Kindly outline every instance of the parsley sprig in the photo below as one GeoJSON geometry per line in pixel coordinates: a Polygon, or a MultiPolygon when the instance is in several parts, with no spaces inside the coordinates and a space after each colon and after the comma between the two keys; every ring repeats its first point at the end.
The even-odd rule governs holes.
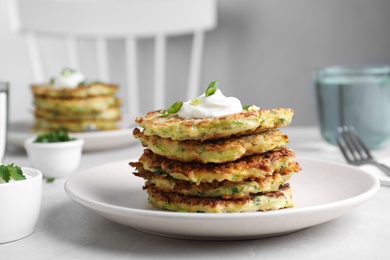
{"type": "Polygon", "coordinates": [[[62,142],[71,141],[75,139],[70,137],[66,131],[62,130],[59,130],[51,133],[47,133],[39,134],[35,140],[34,142],[41,143],[60,142],[62,142]]]}
{"type": "Polygon", "coordinates": [[[11,179],[16,180],[22,180],[26,179],[26,178],[23,173],[21,167],[17,166],[12,163],[11,164],[5,165],[0,165],[0,179],[3,179],[7,184],[11,179]]]}

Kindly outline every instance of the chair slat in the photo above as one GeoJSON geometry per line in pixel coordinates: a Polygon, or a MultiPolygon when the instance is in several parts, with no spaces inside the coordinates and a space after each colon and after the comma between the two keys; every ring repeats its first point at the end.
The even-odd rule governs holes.
{"type": "Polygon", "coordinates": [[[126,65],[127,71],[126,75],[127,81],[127,95],[128,113],[132,118],[138,116],[139,116],[139,107],[138,80],[137,59],[138,61],[137,54],[137,43],[135,37],[128,36],[126,39],[126,65]]]}
{"type": "Polygon", "coordinates": [[[29,50],[32,65],[32,69],[34,77],[35,82],[39,83],[47,81],[45,75],[43,66],[42,55],[39,44],[38,43],[38,39],[36,33],[32,32],[28,32],[26,35],[27,39],[27,43],[29,50]]]}
{"type": "Polygon", "coordinates": [[[102,37],[98,37],[96,41],[97,47],[98,68],[99,79],[104,82],[109,82],[110,80],[109,72],[108,57],[107,43],[106,39],[102,37]]]}
{"type": "Polygon", "coordinates": [[[77,39],[73,36],[68,36],[66,39],[66,41],[68,53],[70,68],[76,69],[77,70],[81,70],[79,55],[79,53],[77,45],[77,39]]]}
{"type": "Polygon", "coordinates": [[[166,57],[165,53],[166,47],[166,37],[163,35],[159,35],[155,37],[155,66],[154,89],[154,109],[163,109],[165,105],[165,92],[164,94],[165,86],[165,63],[166,57]]]}
{"type": "MultiPolygon", "coordinates": [[[[217,21],[217,0],[209,0],[186,1],[180,0],[109,0],[75,1],[31,0],[10,0],[10,26],[16,32],[28,34],[28,43],[31,55],[34,82],[45,82],[49,79],[45,68],[51,68],[51,64],[45,64],[36,34],[43,38],[48,37],[66,40],[69,62],[62,61],[64,66],[68,66],[82,71],[88,71],[82,66],[79,54],[82,50],[79,45],[81,39],[96,40],[97,62],[85,62],[88,67],[91,63],[98,72],[99,80],[107,82],[116,81],[119,79],[111,79],[109,61],[108,40],[125,40],[126,81],[121,87],[121,92],[126,94],[126,98],[122,96],[124,106],[123,111],[133,117],[138,116],[146,111],[141,111],[139,98],[144,91],[139,84],[137,53],[138,38],[155,38],[155,47],[154,68],[154,79],[153,94],[145,93],[153,98],[154,109],[161,109],[169,105],[166,101],[166,63],[167,37],[193,34],[193,38],[189,68],[187,94],[188,100],[198,95],[204,39],[204,32],[215,28],[217,21]]],[[[186,97],[177,97],[184,101],[186,97]]],[[[152,71],[146,71],[148,76],[152,71]]]]}
{"type": "Polygon", "coordinates": [[[191,55],[190,62],[189,77],[188,81],[187,100],[189,100],[197,96],[198,96],[199,82],[200,74],[203,49],[204,39],[204,31],[199,30],[194,33],[193,37],[191,55]]]}

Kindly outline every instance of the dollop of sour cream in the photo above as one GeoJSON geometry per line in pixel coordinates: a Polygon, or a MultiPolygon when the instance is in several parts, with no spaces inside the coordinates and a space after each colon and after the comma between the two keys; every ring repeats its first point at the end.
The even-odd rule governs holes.
{"type": "Polygon", "coordinates": [[[67,70],[69,71],[64,71],[56,78],[53,86],[57,88],[76,88],[78,87],[80,83],[84,82],[86,79],[86,78],[81,72],[74,70],[67,70]]]}
{"type": "Polygon", "coordinates": [[[178,112],[178,116],[185,118],[202,118],[219,117],[241,112],[243,111],[242,105],[239,99],[232,97],[227,97],[223,95],[221,91],[218,88],[213,95],[206,97],[204,94],[190,101],[184,102],[182,106],[178,112]]]}

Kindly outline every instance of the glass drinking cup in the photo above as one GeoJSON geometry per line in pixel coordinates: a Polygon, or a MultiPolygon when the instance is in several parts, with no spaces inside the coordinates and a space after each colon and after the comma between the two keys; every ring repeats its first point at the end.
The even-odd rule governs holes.
{"type": "Polygon", "coordinates": [[[8,112],[8,84],[4,82],[0,82],[0,164],[3,160],[3,159],[6,147],[7,132],[8,112]]]}
{"type": "Polygon", "coordinates": [[[369,148],[374,149],[380,148],[389,143],[390,139],[390,67],[386,66],[369,66],[341,67],[325,67],[317,73],[315,80],[315,90],[317,102],[318,114],[321,133],[324,139],[332,144],[336,144],[335,133],[337,127],[343,125],[354,126],[362,140],[369,148]]]}

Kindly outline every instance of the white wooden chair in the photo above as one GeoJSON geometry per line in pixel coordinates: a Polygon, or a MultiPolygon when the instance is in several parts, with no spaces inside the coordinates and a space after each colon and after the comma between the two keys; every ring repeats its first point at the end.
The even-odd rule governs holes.
{"type": "Polygon", "coordinates": [[[80,52],[78,43],[79,39],[93,39],[96,43],[96,53],[99,75],[99,80],[109,82],[113,80],[109,74],[109,59],[107,49],[107,40],[112,39],[124,38],[125,42],[126,72],[126,89],[127,97],[123,98],[127,106],[129,115],[133,117],[139,115],[139,96],[141,91],[139,87],[138,78],[137,44],[140,38],[154,38],[155,42],[154,73],[154,102],[154,108],[162,108],[167,105],[164,98],[165,80],[166,49],[167,37],[189,34],[193,34],[191,57],[189,63],[189,74],[187,94],[188,99],[192,98],[198,94],[201,61],[203,50],[204,35],[206,31],[215,28],[217,12],[216,7],[216,0],[9,0],[11,24],[13,30],[26,35],[31,58],[34,77],[36,82],[46,82],[50,76],[45,73],[40,42],[41,37],[62,37],[66,42],[67,50],[70,67],[83,71],[79,56],[80,52]]]}

